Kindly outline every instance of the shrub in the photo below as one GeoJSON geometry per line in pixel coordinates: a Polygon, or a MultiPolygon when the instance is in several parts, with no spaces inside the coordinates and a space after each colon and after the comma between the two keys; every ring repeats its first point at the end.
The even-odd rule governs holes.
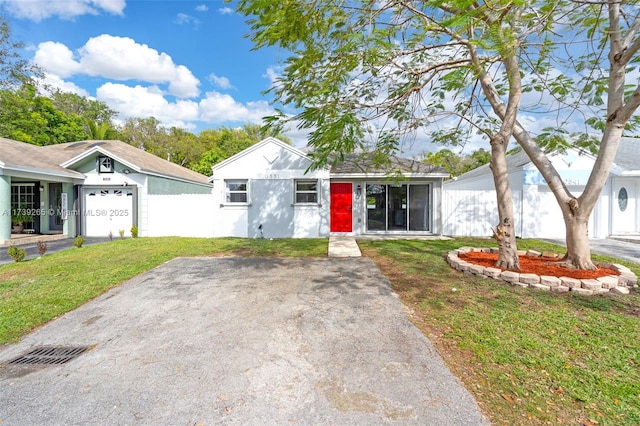
{"type": "Polygon", "coordinates": [[[113,235],[112,231],[109,231],[108,237],[111,242],[113,239],[113,235]]]}
{"type": "Polygon", "coordinates": [[[137,238],[138,236],[138,227],[135,225],[133,225],[130,231],[131,233],[132,238],[137,238]]]}
{"type": "Polygon", "coordinates": [[[7,252],[10,257],[16,262],[21,262],[25,258],[27,253],[25,249],[22,249],[18,247],[12,245],[8,248],[7,252]]]}
{"type": "Polygon", "coordinates": [[[119,232],[120,239],[123,239],[125,234],[125,230],[124,229],[120,229],[119,232]]]}
{"type": "Polygon", "coordinates": [[[81,248],[85,241],[85,238],[81,236],[77,236],[74,241],[74,243],[75,247],[80,248],[81,248]]]}
{"type": "Polygon", "coordinates": [[[48,248],[46,242],[42,241],[43,240],[38,240],[37,243],[37,248],[40,256],[43,257],[46,252],[48,248]]]}

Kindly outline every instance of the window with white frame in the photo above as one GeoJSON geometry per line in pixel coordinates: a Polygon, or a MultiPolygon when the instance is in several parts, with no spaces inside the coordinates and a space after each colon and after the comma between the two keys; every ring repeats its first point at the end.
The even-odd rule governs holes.
{"type": "Polygon", "coordinates": [[[225,197],[227,203],[248,203],[248,180],[226,180],[225,183],[226,199],[225,197]]]}
{"type": "Polygon", "coordinates": [[[109,157],[104,156],[100,156],[98,157],[97,158],[97,164],[98,172],[101,173],[113,173],[114,171],[114,167],[113,160],[109,157]]]}
{"type": "Polygon", "coordinates": [[[295,204],[317,204],[319,199],[318,194],[318,180],[302,179],[298,180],[295,180],[295,204]]]}

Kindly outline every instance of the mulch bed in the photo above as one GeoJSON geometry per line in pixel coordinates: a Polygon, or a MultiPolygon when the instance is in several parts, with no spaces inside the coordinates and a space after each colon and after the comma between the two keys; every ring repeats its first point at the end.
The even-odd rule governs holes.
{"type": "MultiPolygon", "coordinates": [[[[542,276],[568,277],[578,279],[593,279],[610,275],[619,276],[618,272],[611,269],[600,267],[596,270],[579,270],[567,268],[559,264],[559,260],[550,258],[533,256],[519,256],[520,266],[520,273],[530,273],[542,276]]],[[[498,257],[498,253],[473,252],[469,252],[464,254],[459,254],[458,257],[470,263],[487,267],[494,267],[498,257]]]]}

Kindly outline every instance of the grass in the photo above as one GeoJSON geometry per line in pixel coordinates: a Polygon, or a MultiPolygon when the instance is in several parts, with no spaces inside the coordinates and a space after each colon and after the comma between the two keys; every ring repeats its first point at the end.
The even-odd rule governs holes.
{"type": "Polygon", "coordinates": [[[279,256],[295,257],[302,256],[327,256],[327,239],[278,239],[274,240],[229,238],[213,239],[187,238],[168,238],[142,238],[119,240],[106,243],[71,249],[47,255],[37,260],[4,265],[0,267],[0,345],[17,341],[20,337],[41,325],[79,306],[109,289],[139,274],[176,257],[183,256],[204,256],[237,255],[266,257],[279,256]]]}
{"type": "MultiPolygon", "coordinates": [[[[462,274],[449,268],[442,258],[448,251],[461,246],[495,246],[487,240],[459,239],[452,241],[399,241],[359,242],[362,251],[377,263],[405,304],[413,310],[412,319],[432,341],[454,372],[474,395],[493,423],[509,425],[518,424],[640,425],[640,297],[635,291],[629,296],[578,296],[571,294],[553,294],[462,274]]],[[[519,240],[519,248],[564,252],[561,247],[537,241],[519,240]]],[[[640,276],[640,265],[619,261],[628,266],[640,276]]],[[[615,260],[607,257],[592,256],[598,260],[615,260]]]]}
{"type": "MultiPolygon", "coordinates": [[[[451,269],[443,260],[447,251],[463,246],[491,246],[491,240],[458,239],[449,241],[421,241],[399,240],[359,242],[363,254],[372,258],[392,283],[395,291],[412,311],[411,318],[434,344],[450,367],[474,396],[494,424],[534,424],[631,425],[640,424],[640,297],[636,291],[629,296],[607,296],[583,297],[570,294],[552,294],[462,274],[451,269]]],[[[14,342],[24,334],[132,277],[178,256],[217,256],[221,255],[315,257],[326,257],[327,240],[289,239],[276,240],[252,239],[139,238],[122,240],[54,253],[37,260],[0,266],[0,344],[14,342]]],[[[518,248],[562,252],[560,246],[531,240],[520,240],[518,248]]],[[[617,260],[639,275],[640,265],[617,260]]],[[[594,255],[597,260],[616,260],[594,255]]]]}

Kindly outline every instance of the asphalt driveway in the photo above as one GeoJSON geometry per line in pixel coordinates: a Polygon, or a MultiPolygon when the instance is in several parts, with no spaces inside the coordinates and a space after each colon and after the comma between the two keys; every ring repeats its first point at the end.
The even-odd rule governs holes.
{"type": "Polygon", "coordinates": [[[425,336],[408,320],[406,310],[390,289],[390,285],[370,259],[178,258],[139,276],[28,335],[20,343],[0,348],[0,422],[4,425],[55,424],[205,424],[311,424],[336,425],[391,424],[470,425],[488,424],[472,397],[453,376],[425,336]],[[87,346],[91,349],[66,364],[49,366],[11,366],[8,362],[34,348],[48,346],[87,346]]]}

